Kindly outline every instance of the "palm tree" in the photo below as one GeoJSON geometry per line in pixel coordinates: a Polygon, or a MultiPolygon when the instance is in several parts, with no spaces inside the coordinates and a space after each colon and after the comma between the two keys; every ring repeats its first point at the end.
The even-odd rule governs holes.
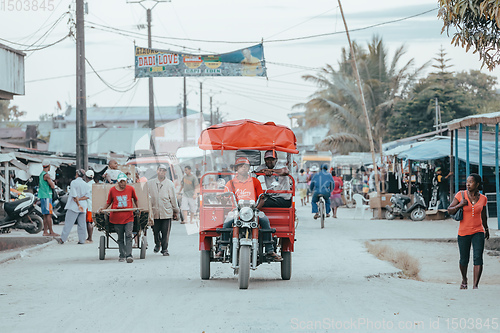
{"type": "MultiPolygon", "coordinates": [[[[328,124],[329,128],[328,135],[317,145],[317,149],[336,151],[340,153],[346,153],[350,151],[369,151],[369,145],[359,92],[356,85],[351,64],[351,54],[343,48],[338,72],[331,65],[327,65],[316,75],[305,75],[302,79],[315,83],[319,88],[307,103],[294,106],[304,107],[306,111],[306,126],[313,127],[319,124],[328,124]]],[[[424,64],[414,72],[410,72],[414,65],[414,59],[409,60],[403,67],[397,68],[401,58],[406,52],[404,46],[400,46],[395,52],[390,63],[389,63],[386,49],[381,38],[375,35],[368,45],[368,52],[354,43],[354,49],[363,86],[366,104],[372,126],[373,135],[375,142],[385,138],[387,134],[386,123],[396,102],[400,99],[406,97],[417,76],[429,63],[424,64]]]]}

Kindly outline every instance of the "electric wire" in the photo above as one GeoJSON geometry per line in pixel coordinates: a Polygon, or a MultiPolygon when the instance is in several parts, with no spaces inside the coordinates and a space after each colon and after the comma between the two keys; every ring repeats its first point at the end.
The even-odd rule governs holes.
{"type": "Polygon", "coordinates": [[[114,87],[102,78],[92,65],[86,57],[85,59],[86,63],[90,66],[96,76],[107,86],[112,90],[117,92],[121,92],[122,93],[130,91],[138,82],[140,80],[135,80],[130,86],[122,88],[118,88],[114,87]]]}
{"type": "MultiPolygon", "coordinates": [[[[208,43],[244,44],[257,44],[262,41],[238,41],[216,40],[195,39],[191,38],[170,37],[153,35],[151,37],[160,39],[175,40],[190,41],[208,43]]],[[[439,8],[435,8],[401,18],[383,22],[359,28],[351,29],[349,30],[352,32],[360,31],[369,29],[380,26],[399,22],[424,15],[437,10],[439,8]]],[[[271,39],[263,40],[264,43],[271,43],[286,42],[309,39],[341,34],[345,34],[345,31],[336,31],[338,32],[333,32],[318,34],[282,39],[271,39]]],[[[106,26],[93,22],[87,22],[98,27],[112,30],[116,32],[132,34],[147,38],[147,34],[138,33],[122,29],[115,28],[110,26],[106,26]]],[[[90,26],[89,28],[97,29],[98,28],[90,26]]],[[[189,47],[184,48],[193,49],[189,47]]]]}
{"type": "MultiPolygon", "coordinates": [[[[70,77],[74,77],[76,76],[76,72],[75,74],[70,74],[52,77],[45,78],[39,79],[30,80],[25,82],[26,83],[32,83],[37,82],[50,80],[64,78],[70,77]]],[[[111,71],[119,69],[130,69],[135,65],[128,65],[130,66],[125,66],[112,68],[101,70],[100,69],[101,74],[102,72],[111,71]]],[[[90,71],[86,72],[86,75],[94,73],[92,72],[94,71],[90,71]]]]}

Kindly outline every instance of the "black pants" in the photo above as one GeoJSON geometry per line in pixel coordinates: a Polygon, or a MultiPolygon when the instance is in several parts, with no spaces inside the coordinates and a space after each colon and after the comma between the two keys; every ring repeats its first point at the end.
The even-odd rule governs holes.
{"type": "Polygon", "coordinates": [[[267,198],[263,206],[264,207],[276,207],[287,208],[291,207],[291,199],[289,199],[287,200],[280,196],[272,196],[267,198]]]}
{"type": "Polygon", "coordinates": [[[154,219],[153,231],[154,233],[154,239],[156,247],[161,247],[161,252],[163,253],[168,252],[168,245],[171,227],[171,223],[172,219],[154,219]]]}
{"type": "Polygon", "coordinates": [[[465,236],[458,236],[458,244],[460,256],[460,265],[464,266],[468,266],[469,261],[470,257],[470,249],[472,244],[473,250],[473,265],[483,265],[483,255],[485,240],[483,232],[479,232],[474,234],[465,236]]]}

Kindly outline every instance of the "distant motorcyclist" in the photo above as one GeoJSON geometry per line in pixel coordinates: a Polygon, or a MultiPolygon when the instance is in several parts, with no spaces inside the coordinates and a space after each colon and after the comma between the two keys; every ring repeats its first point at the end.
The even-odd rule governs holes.
{"type": "Polygon", "coordinates": [[[332,175],[328,171],[328,164],[323,164],[320,171],[313,176],[310,185],[310,189],[313,194],[311,202],[312,204],[312,213],[314,213],[314,219],[317,219],[319,216],[318,211],[318,207],[317,203],[319,199],[319,195],[323,195],[325,202],[326,213],[326,217],[330,217],[330,193],[334,190],[335,184],[332,175]]]}

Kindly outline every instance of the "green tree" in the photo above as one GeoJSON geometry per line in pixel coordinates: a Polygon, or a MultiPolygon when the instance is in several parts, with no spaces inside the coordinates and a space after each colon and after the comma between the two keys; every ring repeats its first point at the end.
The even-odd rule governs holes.
{"type": "Polygon", "coordinates": [[[481,1],[459,0],[438,0],[440,9],[438,15],[443,21],[442,34],[445,30],[448,34],[450,27],[454,27],[458,31],[453,34],[451,44],[458,46],[465,47],[467,53],[471,48],[474,53],[478,53],[480,58],[487,67],[491,70],[500,62],[500,56],[498,51],[498,47],[500,32],[500,2],[495,0],[481,1]]]}
{"type": "Polygon", "coordinates": [[[0,100],[0,120],[5,121],[15,121],[19,120],[20,117],[26,114],[26,112],[24,111],[20,111],[18,107],[19,106],[14,105],[10,106],[10,102],[8,101],[0,100]]]}
{"type": "Polygon", "coordinates": [[[439,70],[430,74],[415,85],[410,98],[398,104],[389,120],[389,139],[397,139],[429,132],[435,130],[435,111],[436,97],[439,104],[442,122],[446,122],[481,112],[492,112],[491,108],[498,106],[498,96],[495,91],[496,78],[477,71],[454,73],[446,70],[451,67],[448,63],[450,59],[446,59],[446,54],[442,48],[436,59],[436,64],[432,66],[439,70]]]}
{"type": "MultiPolygon", "coordinates": [[[[318,148],[328,150],[335,150],[343,153],[351,151],[365,151],[369,149],[368,136],[366,132],[365,120],[361,105],[360,95],[355,81],[351,64],[352,56],[348,50],[343,49],[339,63],[339,70],[337,71],[330,65],[325,66],[317,75],[307,75],[303,77],[306,81],[314,82],[320,88],[307,103],[296,105],[306,109],[306,126],[314,127],[320,124],[326,124],[330,127],[327,137],[318,144],[318,148]]],[[[426,65],[412,71],[414,60],[410,60],[401,67],[399,65],[401,58],[405,53],[404,45],[400,47],[394,52],[391,62],[381,37],[374,36],[366,50],[354,43],[354,49],[363,86],[366,104],[372,126],[373,136],[376,143],[387,136],[387,120],[398,100],[408,95],[411,86],[418,74],[426,65]]]]}

